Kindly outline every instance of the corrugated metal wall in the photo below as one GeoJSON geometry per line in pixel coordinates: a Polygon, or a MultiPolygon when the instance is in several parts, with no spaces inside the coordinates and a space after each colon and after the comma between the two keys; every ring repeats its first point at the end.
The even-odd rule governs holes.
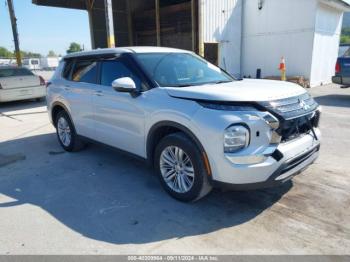
{"type": "Polygon", "coordinates": [[[242,0],[199,0],[200,7],[199,5],[201,15],[202,37],[202,42],[215,43],[219,43],[219,65],[232,74],[236,75],[240,75],[241,36],[241,30],[242,0]]]}

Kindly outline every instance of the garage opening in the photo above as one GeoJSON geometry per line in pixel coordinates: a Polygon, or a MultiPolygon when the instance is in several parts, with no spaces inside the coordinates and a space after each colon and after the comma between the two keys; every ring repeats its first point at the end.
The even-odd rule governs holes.
{"type": "MultiPolygon", "coordinates": [[[[165,46],[179,48],[198,52],[198,5],[199,0],[112,0],[114,27],[114,33],[116,46],[129,46],[133,45],[144,46],[165,46]]],[[[103,0],[73,0],[69,1],[63,0],[32,0],[35,4],[47,6],[65,7],[84,10],[88,11],[91,35],[92,48],[104,48],[108,46],[107,41],[107,35],[105,5],[103,0]]]]}
{"type": "Polygon", "coordinates": [[[197,0],[134,0],[130,2],[131,19],[129,21],[131,29],[132,45],[141,45],[161,46],[174,47],[189,50],[197,51],[198,46],[197,31],[198,33],[197,8],[197,0]]]}
{"type": "Polygon", "coordinates": [[[204,58],[213,64],[218,66],[219,62],[219,43],[204,43],[204,58]]]}

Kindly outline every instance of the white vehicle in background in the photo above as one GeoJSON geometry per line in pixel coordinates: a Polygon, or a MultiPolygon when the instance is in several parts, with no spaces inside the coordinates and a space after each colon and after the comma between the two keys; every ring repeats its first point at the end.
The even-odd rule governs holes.
{"type": "Polygon", "coordinates": [[[0,66],[6,65],[10,65],[11,59],[1,58],[0,59],[0,66]]]}
{"type": "Polygon", "coordinates": [[[57,66],[58,67],[60,59],[60,57],[44,57],[40,59],[40,65],[42,70],[56,70],[57,66]]]}
{"type": "Polygon", "coordinates": [[[27,59],[23,59],[23,67],[24,67],[30,70],[40,70],[41,68],[40,63],[40,59],[38,58],[25,58],[27,59]]]}
{"type": "Polygon", "coordinates": [[[0,102],[5,102],[21,100],[30,99],[37,99],[39,100],[46,96],[46,84],[44,79],[40,76],[35,75],[31,71],[26,68],[20,67],[4,66],[0,68],[0,102]]]}

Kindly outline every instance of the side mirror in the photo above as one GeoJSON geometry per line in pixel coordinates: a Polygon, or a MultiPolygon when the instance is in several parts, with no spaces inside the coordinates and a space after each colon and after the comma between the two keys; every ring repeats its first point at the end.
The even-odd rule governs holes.
{"type": "Polygon", "coordinates": [[[129,77],[122,77],[124,78],[119,78],[113,81],[112,84],[113,89],[114,89],[119,92],[123,92],[132,93],[136,91],[137,90],[135,82],[129,77]]]}

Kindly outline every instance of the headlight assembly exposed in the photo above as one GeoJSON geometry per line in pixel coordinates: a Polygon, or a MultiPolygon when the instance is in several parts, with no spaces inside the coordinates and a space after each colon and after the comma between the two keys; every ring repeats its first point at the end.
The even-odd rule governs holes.
{"type": "Polygon", "coordinates": [[[248,128],[242,125],[234,125],[227,128],[224,133],[224,152],[227,153],[233,153],[245,148],[249,145],[250,137],[250,132],[248,128]]]}
{"type": "Polygon", "coordinates": [[[282,137],[278,134],[276,130],[280,127],[280,123],[278,119],[270,114],[268,114],[264,116],[264,120],[271,128],[271,139],[270,143],[273,144],[279,144],[281,141],[282,137]]]}
{"type": "Polygon", "coordinates": [[[280,124],[278,119],[270,114],[268,114],[264,116],[264,119],[269,126],[274,130],[277,130],[279,128],[280,124]]]}

